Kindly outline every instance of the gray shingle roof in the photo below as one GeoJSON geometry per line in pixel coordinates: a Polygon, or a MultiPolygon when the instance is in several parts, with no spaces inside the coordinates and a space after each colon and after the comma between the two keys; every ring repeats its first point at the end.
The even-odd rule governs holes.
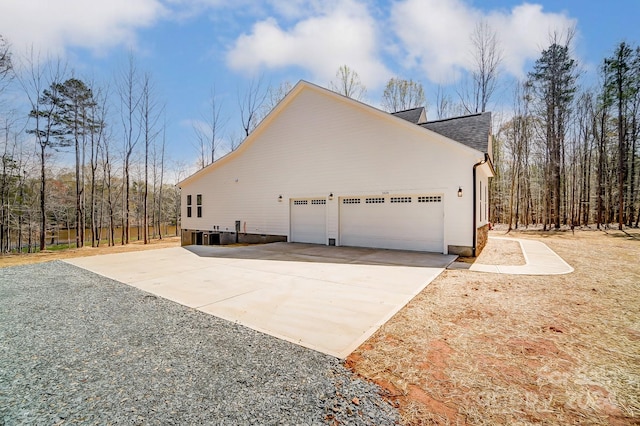
{"type": "MultiPolygon", "coordinates": [[[[391,114],[395,116],[401,118],[414,124],[421,124],[421,118],[425,110],[424,106],[411,109],[393,113],[391,114]]],[[[425,116],[426,118],[426,113],[425,116]]]]}
{"type": "Polygon", "coordinates": [[[491,126],[491,112],[485,112],[483,113],[475,114],[427,122],[420,125],[421,126],[435,132],[466,145],[483,153],[488,153],[488,145],[491,126]]]}

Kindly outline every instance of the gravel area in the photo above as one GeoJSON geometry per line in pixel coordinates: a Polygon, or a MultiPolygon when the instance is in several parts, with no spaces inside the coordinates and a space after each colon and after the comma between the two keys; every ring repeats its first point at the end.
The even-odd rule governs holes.
{"type": "Polygon", "coordinates": [[[161,298],[59,261],[0,269],[0,425],[45,424],[49,425],[70,424],[214,424],[227,425],[309,424],[389,425],[398,422],[397,410],[382,398],[378,387],[355,377],[338,359],[289,343],[161,298]]]}

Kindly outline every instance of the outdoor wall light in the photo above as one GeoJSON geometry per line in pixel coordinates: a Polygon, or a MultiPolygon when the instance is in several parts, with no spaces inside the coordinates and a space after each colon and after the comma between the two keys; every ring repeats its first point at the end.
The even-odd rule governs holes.
{"type": "Polygon", "coordinates": [[[281,202],[282,202],[283,198],[283,196],[281,195],[278,196],[278,201],[281,202]]]}
{"type": "Polygon", "coordinates": [[[329,195],[329,200],[332,200],[333,199],[333,195],[332,191],[329,195]]]}
{"type": "Polygon", "coordinates": [[[462,187],[459,187],[459,188],[457,193],[458,197],[462,197],[463,195],[463,191],[462,187]]]}

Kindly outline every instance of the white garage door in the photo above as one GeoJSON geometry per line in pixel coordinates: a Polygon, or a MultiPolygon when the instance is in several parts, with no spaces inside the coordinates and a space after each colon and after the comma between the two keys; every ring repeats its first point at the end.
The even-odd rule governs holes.
{"type": "Polygon", "coordinates": [[[291,241],[296,242],[326,244],[326,199],[292,199],[290,207],[291,241]]]}
{"type": "Polygon", "coordinates": [[[443,230],[444,214],[442,195],[422,195],[390,196],[372,196],[340,197],[340,245],[439,252],[443,252],[443,230]]]}

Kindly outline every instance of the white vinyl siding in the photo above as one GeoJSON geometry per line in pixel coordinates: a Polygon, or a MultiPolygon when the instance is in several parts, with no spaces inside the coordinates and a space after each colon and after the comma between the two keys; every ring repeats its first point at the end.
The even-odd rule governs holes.
{"type": "Polygon", "coordinates": [[[379,113],[352,101],[313,87],[304,87],[283,101],[282,110],[266,119],[237,150],[182,183],[182,194],[203,194],[202,218],[186,217],[186,203],[183,199],[183,228],[207,230],[217,225],[221,231],[233,231],[236,220],[241,221],[247,233],[286,235],[292,242],[291,199],[325,199],[325,234],[321,243],[326,245],[331,237],[340,245],[339,197],[401,197],[407,194],[440,194],[444,196],[441,206],[444,216],[444,242],[437,251],[446,250],[447,245],[472,246],[472,191],[460,198],[456,194],[459,187],[472,188],[472,168],[482,157],[480,153],[420,127],[384,113],[379,113]]]}

